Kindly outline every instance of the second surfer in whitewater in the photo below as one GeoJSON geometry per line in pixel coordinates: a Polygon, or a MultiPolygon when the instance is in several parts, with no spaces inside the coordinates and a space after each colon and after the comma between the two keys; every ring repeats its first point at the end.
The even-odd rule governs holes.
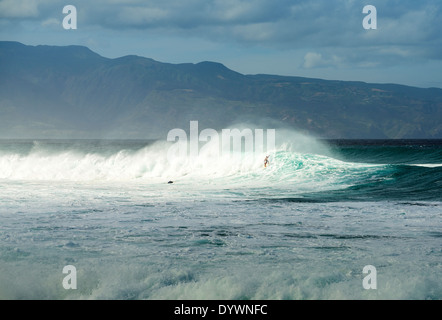
{"type": "Polygon", "coordinates": [[[269,156],[267,155],[264,160],[264,167],[267,167],[269,163],[269,156]]]}

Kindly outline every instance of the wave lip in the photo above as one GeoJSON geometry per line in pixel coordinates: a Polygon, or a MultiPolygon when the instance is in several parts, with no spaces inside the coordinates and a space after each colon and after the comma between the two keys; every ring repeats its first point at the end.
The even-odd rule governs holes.
{"type": "Polygon", "coordinates": [[[424,164],[410,164],[408,165],[422,167],[433,168],[442,167],[442,163],[437,164],[428,163],[424,164]]]}

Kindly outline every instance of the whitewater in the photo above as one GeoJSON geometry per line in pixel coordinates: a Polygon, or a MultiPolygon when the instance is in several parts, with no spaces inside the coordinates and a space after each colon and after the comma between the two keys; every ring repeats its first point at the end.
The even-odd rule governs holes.
{"type": "Polygon", "coordinates": [[[197,158],[168,156],[171,144],[164,141],[120,140],[0,140],[0,299],[438,299],[442,298],[441,269],[442,142],[437,140],[419,141],[322,141],[287,131],[273,150],[269,150],[270,166],[263,168],[264,154],[247,153],[218,155],[215,145],[205,144],[197,158]],[[62,287],[62,268],[67,265],[76,266],[79,288],[71,291],[62,287]],[[376,290],[363,289],[363,269],[366,265],[376,266],[378,286],[376,290]]]}

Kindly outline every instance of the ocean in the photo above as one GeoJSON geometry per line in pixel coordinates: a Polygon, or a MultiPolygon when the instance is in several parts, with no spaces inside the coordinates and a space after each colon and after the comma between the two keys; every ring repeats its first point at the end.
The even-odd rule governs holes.
{"type": "Polygon", "coordinates": [[[442,140],[321,140],[298,135],[285,134],[270,153],[270,165],[263,168],[264,153],[217,156],[208,148],[195,159],[167,157],[168,142],[137,140],[0,140],[0,299],[218,299],[222,300],[341,299],[442,299],[442,140]],[[65,266],[75,267],[75,288],[64,286],[67,276],[73,285],[74,273],[62,273],[65,266]],[[363,286],[369,275],[372,287],[363,286]],[[374,267],[371,273],[363,272],[366,266],[374,267]]]}

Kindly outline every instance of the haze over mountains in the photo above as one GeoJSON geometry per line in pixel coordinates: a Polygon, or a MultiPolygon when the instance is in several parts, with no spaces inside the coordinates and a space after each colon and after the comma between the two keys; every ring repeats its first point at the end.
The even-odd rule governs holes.
{"type": "Polygon", "coordinates": [[[115,59],[105,58],[82,46],[27,46],[17,42],[0,42],[0,138],[116,138],[165,139],[168,131],[174,128],[189,129],[189,120],[199,120],[200,129],[208,128],[221,129],[240,122],[252,122],[265,129],[268,123],[272,129],[278,123],[324,138],[442,138],[442,88],[427,89],[391,84],[372,84],[361,82],[336,81],[271,75],[242,75],[218,63],[210,62],[175,64],[163,63],[139,56],[127,56],[115,59]]]}

